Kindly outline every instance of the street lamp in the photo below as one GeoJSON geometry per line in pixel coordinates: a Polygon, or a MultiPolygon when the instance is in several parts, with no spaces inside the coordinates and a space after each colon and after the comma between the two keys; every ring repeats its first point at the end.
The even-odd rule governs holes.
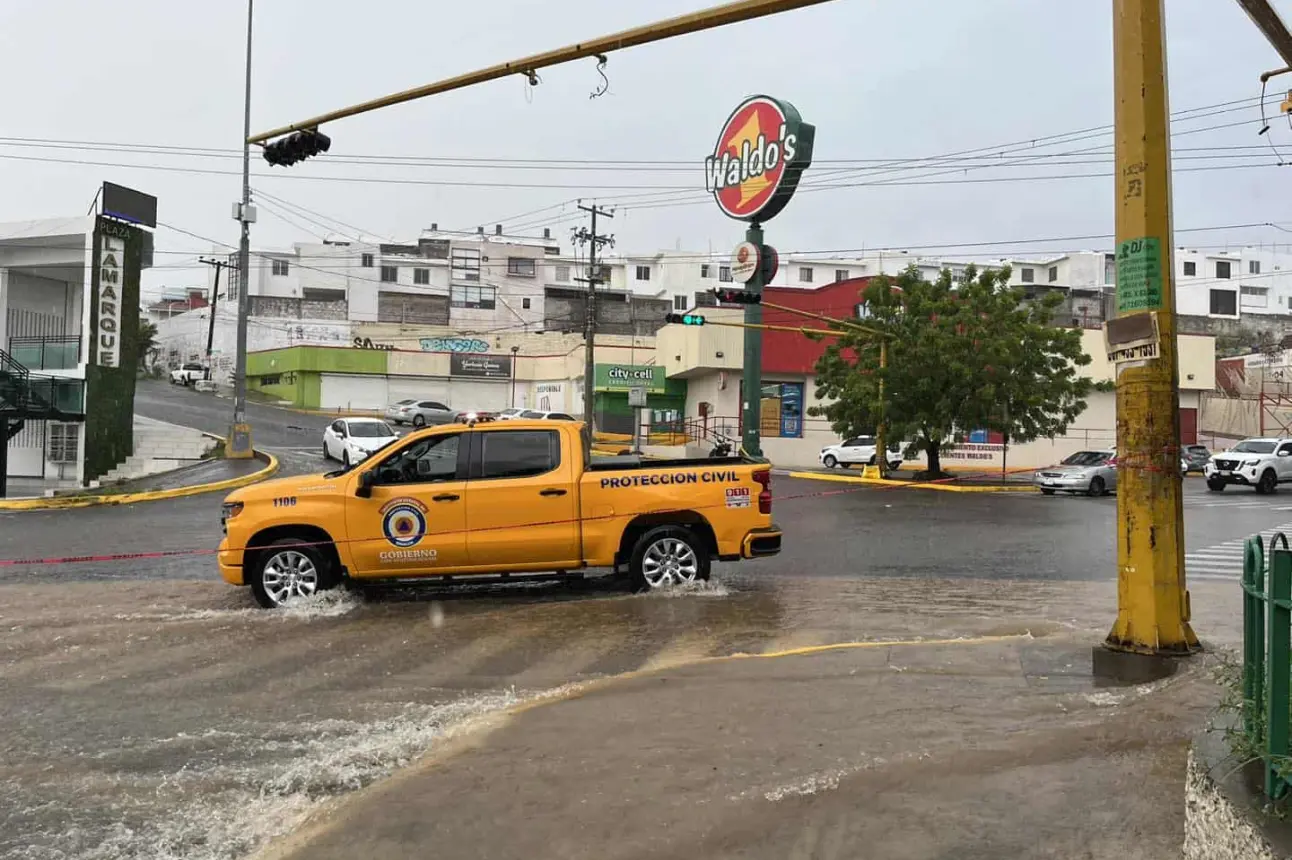
{"type": "Polygon", "coordinates": [[[512,355],[511,370],[511,399],[510,406],[515,409],[516,368],[517,356],[520,349],[519,345],[513,345],[510,349],[512,355]]]}

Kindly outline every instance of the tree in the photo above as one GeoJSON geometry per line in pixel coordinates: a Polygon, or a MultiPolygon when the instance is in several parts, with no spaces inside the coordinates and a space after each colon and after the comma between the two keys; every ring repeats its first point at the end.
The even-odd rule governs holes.
{"type": "Polygon", "coordinates": [[[861,294],[870,317],[864,322],[889,336],[887,369],[879,368],[878,337],[868,333],[848,331],[827,347],[816,368],[817,397],[825,403],[811,407],[810,414],[826,417],[842,437],[873,433],[880,417],[879,380],[885,381],[884,415],[890,438],[908,440],[908,450],[924,452],[931,477],[941,476],[940,451],[972,429],[995,429],[1016,443],[1061,434],[1082,411],[1092,382],[1075,371],[1091,361],[1082,349],[1080,331],[1052,327],[1049,320],[1063,297],[1055,292],[1027,302],[1022,291],[1008,287],[1009,269],[979,271],[970,266],[960,284],[953,283],[949,269],[935,281],[925,281],[913,267],[893,278],[882,276],[872,279],[861,294]]]}
{"type": "Polygon", "coordinates": [[[140,370],[146,369],[147,359],[156,352],[158,331],[156,326],[151,320],[141,319],[139,325],[137,336],[138,358],[140,370]]]}

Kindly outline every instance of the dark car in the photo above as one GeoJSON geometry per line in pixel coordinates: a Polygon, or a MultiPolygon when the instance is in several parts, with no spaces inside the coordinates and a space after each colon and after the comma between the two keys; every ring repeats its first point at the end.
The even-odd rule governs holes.
{"type": "Polygon", "coordinates": [[[1193,472],[1193,471],[1202,472],[1204,468],[1211,458],[1211,453],[1206,446],[1193,444],[1184,446],[1183,453],[1183,458],[1187,464],[1188,471],[1193,472]]]}

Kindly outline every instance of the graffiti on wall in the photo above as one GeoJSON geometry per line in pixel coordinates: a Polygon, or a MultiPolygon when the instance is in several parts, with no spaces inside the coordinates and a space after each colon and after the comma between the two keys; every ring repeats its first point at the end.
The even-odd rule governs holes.
{"type": "Polygon", "coordinates": [[[484,340],[477,338],[453,337],[431,337],[420,339],[420,346],[423,351],[434,352],[473,353],[483,353],[489,351],[489,344],[484,340]]]}
{"type": "Polygon", "coordinates": [[[378,343],[367,337],[353,337],[353,348],[376,350],[394,351],[396,348],[394,344],[378,343]]]}

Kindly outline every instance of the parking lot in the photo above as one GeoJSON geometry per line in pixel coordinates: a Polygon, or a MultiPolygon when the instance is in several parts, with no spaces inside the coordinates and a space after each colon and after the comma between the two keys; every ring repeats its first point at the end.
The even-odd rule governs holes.
{"type": "MultiPolygon", "coordinates": [[[[565,694],[573,685],[739,653],[768,653],[839,643],[1024,636],[1017,660],[1036,678],[1069,678],[1046,692],[1070,708],[1086,707],[1089,681],[1077,672],[1115,617],[1114,498],[1046,497],[1034,493],[967,494],[847,485],[779,476],[774,481],[776,519],[786,532],[785,550],[778,558],[718,567],[710,587],[674,594],[631,595],[623,584],[609,580],[326,595],[297,610],[269,613],[256,609],[248,592],[220,583],[208,554],[219,538],[219,497],[208,495],[140,505],[0,515],[0,558],[195,551],[153,559],[0,566],[0,855],[20,857],[237,857],[294,828],[312,812],[449,741],[458,727],[532,698],[565,694]]],[[[1193,477],[1186,482],[1186,562],[1199,634],[1212,645],[1230,645],[1236,637],[1242,538],[1292,526],[1292,495],[1211,494],[1193,477]]],[[[273,411],[256,416],[289,474],[322,469],[315,440],[327,418],[273,411]]],[[[215,399],[178,390],[165,401],[196,415],[215,399]]]]}

